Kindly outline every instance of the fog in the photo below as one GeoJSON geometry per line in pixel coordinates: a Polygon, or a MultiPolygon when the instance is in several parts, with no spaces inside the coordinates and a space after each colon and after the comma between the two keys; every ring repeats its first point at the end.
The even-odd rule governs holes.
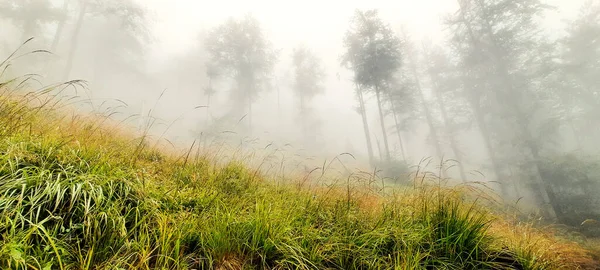
{"type": "Polygon", "coordinates": [[[600,5],[599,1],[571,0],[529,0],[317,1],[275,1],[113,0],[0,0],[0,58],[6,58],[30,37],[34,38],[18,51],[48,50],[53,54],[37,53],[15,59],[4,78],[36,73],[36,87],[72,80],[85,80],[86,88],[67,90],[86,101],[75,104],[82,110],[107,113],[116,121],[124,120],[133,129],[167,141],[177,149],[198,143],[209,149],[217,141],[253,152],[272,148],[287,149],[288,155],[306,161],[305,170],[346,153],[342,163],[361,170],[383,169],[389,177],[419,163],[439,164],[446,160],[441,175],[456,181],[485,181],[508,201],[514,202],[522,199],[567,222],[569,211],[588,216],[595,203],[592,190],[599,186],[597,164],[600,109],[600,5]],[[381,38],[372,61],[361,42],[376,42],[381,38]],[[571,206],[570,200],[586,200],[584,206],[571,206]],[[234,43],[239,41],[251,43],[252,48],[234,43]]]}

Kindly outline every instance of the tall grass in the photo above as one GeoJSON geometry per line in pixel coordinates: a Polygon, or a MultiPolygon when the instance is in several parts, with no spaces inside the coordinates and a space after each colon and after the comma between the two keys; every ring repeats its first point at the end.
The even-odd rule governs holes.
{"type": "Polygon", "coordinates": [[[302,178],[298,185],[282,184],[272,181],[240,160],[221,164],[208,155],[192,154],[194,146],[182,154],[160,152],[143,138],[134,139],[95,116],[66,117],[58,108],[64,105],[64,100],[54,98],[62,86],[27,93],[21,80],[13,80],[0,85],[0,126],[5,127],[0,134],[0,268],[5,269],[574,269],[591,263],[589,256],[579,247],[540,233],[530,227],[511,223],[497,216],[460,188],[447,189],[437,184],[430,185],[416,177],[412,188],[384,188],[371,178],[356,173],[341,181],[327,181],[328,185],[309,187],[302,178]],[[542,251],[539,247],[525,244],[531,239],[560,248],[542,251]]]}

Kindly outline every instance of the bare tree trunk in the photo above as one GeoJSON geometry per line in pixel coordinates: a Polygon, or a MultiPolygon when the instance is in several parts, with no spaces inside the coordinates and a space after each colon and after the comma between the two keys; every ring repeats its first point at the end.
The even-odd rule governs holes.
{"type": "Polygon", "coordinates": [[[63,80],[68,80],[73,64],[75,52],[77,48],[79,35],[84,19],[88,3],[87,0],[82,0],[81,8],[80,11],[75,30],[74,29],[73,35],[71,39],[71,44],[67,60],[67,64],[65,68],[63,80]]]}
{"type": "MultiPolygon", "coordinates": [[[[406,156],[402,138],[400,125],[398,121],[397,112],[396,108],[395,107],[394,102],[391,102],[392,112],[394,119],[396,129],[399,142],[401,151],[401,154],[404,161],[406,161],[406,156]]],[[[391,95],[390,96],[390,100],[392,100],[391,95]]]]}
{"type": "MultiPolygon", "coordinates": [[[[483,118],[483,115],[480,106],[479,101],[474,98],[468,98],[468,100],[474,113],[481,133],[488,152],[493,169],[496,175],[496,179],[500,187],[502,193],[504,197],[507,197],[509,193],[507,187],[503,184],[507,182],[506,179],[502,179],[504,176],[500,168],[499,163],[492,145],[491,140],[491,135],[487,126],[483,118]]],[[[467,20],[465,14],[465,7],[464,0],[457,0],[460,7],[460,14],[463,21],[466,27],[471,43],[480,51],[479,45],[480,47],[479,40],[475,36],[475,35],[470,24],[467,20]]]]}
{"type": "Polygon", "coordinates": [[[210,117],[210,104],[211,96],[213,89],[212,83],[212,79],[213,78],[209,77],[209,88],[208,88],[210,92],[207,93],[207,99],[205,125],[207,128],[210,123],[209,121],[210,117]]]}
{"type": "MultiPolygon", "coordinates": [[[[535,177],[538,188],[535,188],[534,191],[541,200],[540,202],[549,215],[556,217],[560,220],[563,216],[562,208],[557,202],[555,192],[546,180],[546,175],[542,168],[539,152],[539,147],[534,141],[533,137],[529,131],[529,123],[521,107],[514,98],[506,98],[507,103],[515,113],[517,123],[524,138],[525,144],[529,149],[533,159],[534,169],[539,177],[535,177]],[[550,208],[547,207],[549,204],[550,208]]],[[[518,96],[512,83],[512,79],[510,75],[506,64],[501,55],[496,38],[488,19],[490,14],[483,14],[485,30],[490,38],[492,50],[492,56],[497,65],[497,69],[501,77],[501,81],[505,84],[506,90],[505,95],[512,97],[518,96]]],[[[479,5],[483,8],[483,3],[478,1],[479,5]]]]}
{"type": "MultiPolygon", "coordinates": [[[[67,18],[64,18],[58,22],[58,25],[51,46],[51,52],[55,53],[57,49],[59,43],[62,36],[62,31],[63,33],[65,23],[66,23],[67,18]]],[[[63,7],[63,11],[66,15],[68,12],[68,7],[70,0],[64,0],[63,7]]]]}
{"type": "MultiPolygon", "coordinates": [[[[64,28],[64,26],[67,20],[67,18],[66,17],[61,19],[58,23],[56,31],[51,45],[50,50],[52,53],[56,53],[60,39],[62,36],[64,28]]],[[[68,14],[68,5],[70,1],[68,0],[64,0],[63,6],[63,10],[64,14],[68,14]]],[[[45,63],[44,70],[48,70],[48,68],[51,64],[52,60],[50,59],[45,63]]]]}
{"type": "MultiPolygon", "coordinates": [[[[206,131],[210,124],[210,109],[211,93],[207,94],[207,105],[206,109],[205,126],[204,128],[200,128],[201,132],[206,131]]],[[[206,147],[206,138],[204,138],[204,143],[206,147]]]]}
{"type": "Polygon", "coordinates": [[[375,86],[375,90],[376,94],[378,108],[381,127],[385,150],[385,156],[388,163],[391,159],[391,157],[388,142],[387,135],[383,113],[382,105],[381,104],[380,91],[378,86],[375,86]]]}
{"type": "MultiPolygon", "coordinates": [[[[433,138],[437,156],[441,159],[443,158],[443,153],[439,142],[439,138],[437,133],[437,129],[435,127],[432,115],[428,108],[424,93],[422,89],[418,74],[417,68],[415,63],[411,61],[410,65],[412,70],[413,75],[417,88],[426,118],[432,137],[433,138]]],[[[444,171],[442,167],[442,172],[444,171]]]]}
{"type": "Polygon", "coordinates": [[[363,96],[362,91],[358,85],[356,85],[357,96],[359,101],[359,110],[362,118],[364,131],[366,140],[370,166],[375,166],[372,144],[369,129],[369,127],[366,114],[366,109],[363,96]]]}
{"type": "Polygon", "coordinates": [[[439,78],[431,69],[431,67],[428,67],[429,75],[433,87],[433,91],[436,96],[436,98],[441,114],[447,136],[449,136],[450,144],[451,148],[453,152],[458,165],[460,176],[462,181],[466,183],[467,179],[466,175],[462,161],[462,157],[454,135],[450,126],[445,104],[442,94],[440,91],[438,82],[439,78]]]}
{"type": "Polygon", "coordinates": [[[210,124],[210,104],[212,92],[212,79],[213,78],[209,77],[209,92],[205,93],[207,97],[206,108],[204,127],[199,126],[198,130],[200,131],[200,136],[199,140],[202,140],[202,145],[203,143],[204,148],[207,148],[207,137],[201,135],[206,131],[208,131],[208,128],[210,124]]]}
{"type": "Polygon", "coordinates": [[[377,137],[378,136],[375,136],[376,144],[378,150],[379,156],[379,160],[383,160],[384,159],[383,152],[382,152],[379,140],[377,137]]]}
{"type": "MultiPolygon", "coordinates": [[[[410,69],[412,73],[415,84],[419,93],[419,97],[422,104],[423,108],[433,141],[437,156],[441,159],[440,165],[443,166],[443,152],[440,144],[438,135],[436,130],[431,112],[429,110],[422,87],[419,77],[416,60],[409,54],[407,61],[410,69]]],[[[441,173],[440,177],[444,177],[444,168],[440,168],[441,173]]],[[[405,39],[408,39],[405,34],[405,39]]]]}
{"type": "Polygon", "coordinates": [[[449,121],[447,114],[445,105],[441,95],[439,91],[435,91],[437,96],[438,103],[440,108],[442,117],[446,131],[447,135],[449,136],[450,144],[456,160],[458,162],[458,166],[461,179],[464,183],[467,179],[463,163],[462,164],[463,159],[455,137],[450,126],[449,121]]]}
{"type": "Polygon", "coordinates": [[[308,145],[308,130],[306,120],[306,113],[304,101],[304,95],[300,94],[300,119],[301,123],[302,134],[304,137],[304,143],[308,145]]]}
{"type": "Polygon", "coordinates": [[[478,127],[486,148],[489,157],[492,164],[492,168],[496,176],[496,180],[500,188],[502,194],[504,198],[508,198],[509,194],[507,184],[508,183],[507,179],[503,179],[503,177],[506,177],[502,172],[498,159],[496,155],[495,150],[491,141],[491,134],[486,124],[481,110],[478,104],[474,104],[474,102],[470,102],[471,107],[474,113],[478,127]]]}

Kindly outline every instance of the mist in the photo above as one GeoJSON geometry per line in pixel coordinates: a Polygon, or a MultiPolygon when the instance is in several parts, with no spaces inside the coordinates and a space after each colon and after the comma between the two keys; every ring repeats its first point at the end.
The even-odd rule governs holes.
{"type": "Polygon", "coordinates": [[[35,87],[80,79],[86,87],[67,88],[62,94],[78,96],[84,102],[74,103],[83,111],[109,114],[140,134],[148,133],[180,150],[197,143],[209,148],[223,144],[253,152],[268,152],[274,149],[285,149],[287,157],[305,162],[298,174],[338,157],[344,167],[367,171],[380,169],[386,177],[403,178],[418,165],[428,164],[454,183],[485,182],[509,202],[525,201],[569,224],[596,214],[594,192],[600,185],[599,165],[600,105],[600,1],[523,0],[515,1],[436,0],[416,1],[219,1],[212,3],[188,0],[161,1],[157,0],[0,0],[0,58],[4,59],[19,48],[19,54],[42,49],[51,52],[26,55],[13,61],[3,77],[37,74],[35,87]]]}

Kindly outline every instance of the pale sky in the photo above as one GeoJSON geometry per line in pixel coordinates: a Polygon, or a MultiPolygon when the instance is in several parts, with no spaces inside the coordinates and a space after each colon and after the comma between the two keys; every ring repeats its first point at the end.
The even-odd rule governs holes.
{"type": "Polygon", "coordinates": [[[175,51],[185,48],[193,42],[197,32],[202,29],[206,29],[232,16],[239,16],[249,12],[253,14],[262,22],[263,26],[269,37],[277,47],[286,47],[302,41],[313,47],[341,47],[341,38],[347,27],[349,19],[356,8],[378,8],[383,18],[392,23],[405,22],[425,33],[430,33],[438,29],[439,14],[443,11],[453,8],[454,3],[450,1],[425,0],[421,1],[384,1],[380,0],[368,1],[353,0],[343,1],[319,1],[315,0],[299,1],[282,1],[266,0],[244,1],[235,0],[215,1],[207,5],[204,1],[184,0],[171,1],[159,0],[145,0],[146,5],[154,12],[157,19],[155,33],[159,36],[163,51],[175,51]]]}
{"type": "MultiPolygon", "coordinates": [[[[358,0],[335,1],[317,0],[293,1],[259,0],[239,0],[203,1],[197,0],[137,0],[144,3],[153,14],[154,18],[153,33],[157,40],[152,46],[151,60],[155,66],[159,66],[174,53],[181,52],[198,42],[198,33],[211,28],[229,18],[251,13],[261,22],[268,38],[276,48],[284,50],[281,56],[287,64],[290,50],[301,42],[313,49],[323,60],[327,72],[326,93],[315,101],[316,106],[329,119],[337,119],[326,123],[328,137],[332,138],[332,144],[341,149],[349,139],[359,150],[364,140],[359,116],[354,110],[355,102],[349,73],[340,67],[338,59],[342,52],[342,39],[355,9],[377,8],[382,18],[394,27],[405,26],[415,41],[425,37],[437,41],[442,40],[442,27],[440,23],[443,15],[455,11],[458,7],[456,0],[358,0]],[[336,75],[339,71],[342,80],[337,80],[336,75]]],[[[585,0],[547,0],[546,3],[557,7],[556,11],[546,19],[549,29],[563,27],[562,20],[574,17],[585,0]]],[[[267,93],[257,105],[254,114],[261,115],[272,115],[273,105],[276,101],[275,93],[267,93]]],[[[422,134],[416,134],[414,143],[408,142],[416,153],[422,148],[422,134]]],[[[282,103],[293,102],[293,97],[282,97],[282,103]]],[[[294,111],[284,110],[283,114],[292,115],[294,111]]],[[[373,107],[370,112],[375,112],[373,107]]],[[[373,122],[374,128],[377,123],[373,122]]]]}
{"type": "MultiPolygon", "coordinates": [[[[289,44],[296,44],[301,41],[316,47],[327,46],[333,46],[337,47],[341,45],[340,39],[348,24],[349,19],[355,9],[377,8],[384,19],[395,26],[402,24],[406,25],[415,37],[429,36],[435,39],[441,29],[440,19],[443,14],[457,10],[456,0],[346,0],[338,1],[316,0],[292,1],[278,0],[230,0],[212,1],[190,0],[140,0],[154,13],[156,21],[155,33],[159,39],[161,53],[178,51],[191,45],[200,29],[208,29],[218,23],[232,16],[238,16],[249,12],[253,14],[262,22],[265,29],[276,46],[285,47],[289,44]]],[[[547,0],[545,2],[558,8],[556,18],[549,18],[549,23],[556,23],[561,19],[574,16],[585,0],[547,0]]]]}

